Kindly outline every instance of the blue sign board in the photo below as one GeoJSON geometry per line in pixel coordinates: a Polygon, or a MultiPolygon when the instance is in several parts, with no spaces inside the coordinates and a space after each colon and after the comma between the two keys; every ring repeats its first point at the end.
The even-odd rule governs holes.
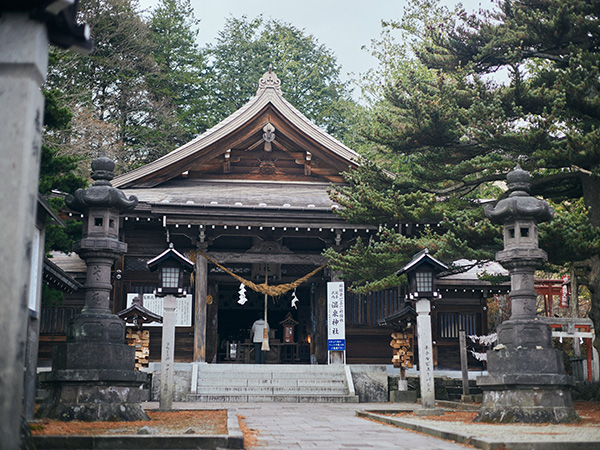
{"type": "Polygon", "coordinates": [[[328,350],[331,351],[345,351],[345,339],[329,339],[328,342],[328,350]]]}

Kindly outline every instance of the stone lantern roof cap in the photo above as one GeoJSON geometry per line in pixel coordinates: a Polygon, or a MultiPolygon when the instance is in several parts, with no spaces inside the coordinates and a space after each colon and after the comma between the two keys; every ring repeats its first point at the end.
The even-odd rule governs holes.
{"type": "Polygon", "coordinates": [[[545,222],[551,220],[554,215],[554,210],[544,201],[531,196],[528,192],[531,186],[530,179],[530,174],[518,166],[507,175],[507,181],[510,193],[509,196],[498,201],[495,206],[490,205],[486,205],[485,210],[485,215],[494,223],[501,224],[505,224],[520,220],[532,220],[538,223],[545,222]]]}
{"type": "Polygon", "coordinates": [[[79,189],[72,195],[67,195],[65,202],[68,207],[77,211],[85,213],[91,208],[106,208],[115,209],[119,211],[125,211],[132,210],[137,205],[138,201],[137,197],[133,196],[128,197],[119,189],[112,186],[110,182],[114,176],[114,171],[115,163],[109,158],[103,154],[91,162],[92,173],[91,175],[95,182],[93,185],[86,189],[79,189]]]}
{"type": "Polygon", "coordinates": [[[108,158],[104,153],[97,158],[92,161],[91,166],[92,170],[91,177],[93,179],[97,182],[102,180],[109,181],[114,178],[114,172],[115,164],[113,160],[108,158]]]}
{"type": "Polygon", "coordinates": [[[519,164],[512,171],[507,174],[507,181],[508,187],[510,192],[518,191],[522,191],[529,192],[531,185],[531,177],[529,173],[521,168],[519,164]]]}

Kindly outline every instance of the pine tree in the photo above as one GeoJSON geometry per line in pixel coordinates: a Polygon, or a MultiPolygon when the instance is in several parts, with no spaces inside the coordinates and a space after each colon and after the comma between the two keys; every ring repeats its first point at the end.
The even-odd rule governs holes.
{"type": "Polygon", "coordinates": [[[349,131],[349,111],[353,106],[348,85],[340,80],[340,68],[332,51],[318,42],[316,38],[289,24],[272,19],[266,20],[261,16],[251,20],[244,16],[240,18],[229,18],[216,40],[216,44],[208,47],[208,54],[211,60],[210,71],[213,80],[211,109],[215,115],[215,122],[225,118],[248,102],[256,93],[260,77],[271,67],[281,81],[285,98],[317,124],[323,127],[330,133],[340,138],[349,131]]]}
{"type": "MultiPolygon", "coordinates": [[[[68,155],[60,154],[59,149],[52,140],[47,138],[42,146],[41,166],[40,170],[39,189],[40,194],[47,198],[52,208],[57,212],[64,207],[64,199],[60,193],[73,192],[77,189],[86,187],[88,181],[77,174],[78,158],[68,155]]],[[[45,252],[55,251],[71,252],[73,243],[81,236],[81,222],[76,220],[68,220],[65,227],[54,224],[47,224],[45,235],[45,252]]],[[[70,111],[59,102],[60,95],[52,91],[44,91],[45,99],[44,124],[46,129],[53,130],[67,128],[72,118],[70,111]]],[[[50,288],[45,282],[42,286],[42,304],[55,306],[60,304],[64,298],[63,292],[50,288]]]]}
{"type": "MultiPolygon", "coordinates": [[[[453,244],[438,246],[448,253],[437,256],[448,261],[450,257],[491,256],[501,243],[497,229],[483,217],[480,198],[497,198],[496,186],[517,163],[532,173],[534,194],[556,201],[559,215],[554,221],[541,227],[541,246],[548,252],[553,263],[577,263],[585,265],[587,272],[582,281],[592,293],[591,319],[600,327],[600,146],[599,141],[600,101],[598,81],[600,77],[600,1],[526,0],[503,0],[491,11],[468,14],[461,8],[451,11],[433,0],[414,1],[400,21],[387,23],[381,41],[374,51],[381,61],[381,70],[370,75],[373,82],[366,86],[374,99],[361,131],[385,156],[393,161],[386,167],[397,173],[385,187],[373,181],[385,178],[370,169],[368,175],[355,174],[350,194],[340,191],[352,211],[365,207],[356,194],[358,188],[373,191],[366,198],[382,195],[384,210],[393,210],[394,204],[413,192],[428,193],[436,197],[436,206],[415,221],[424,223],[443,215],[440,227],[448,233],[434,233],[434,240],[453,244]],[[392,38],[398,32],[404,40],[399,43],[392,38]]],[[[401,224],[404,217],[398,214],[394,217],[401,224]]],[[[366,217],[373,221],[374,212],[369,212],[366,217]]],[[[381,236],[388,241],[400,238],[381,236]]]]}
{"type": "Polygon", "coordinates": [[[153,55],[158,66],[157,71],[150,75],[149,80],[151,91],[161,98],[167,99],[176,111],[176,124],[181,130],[181,134],[172,136],[173,148],[186,142],[207,129],[211,125],[207,102],[209,84],[206,80],[206,65],[204,51],[200,49],[196,41],[200,20],[195,18],[190,0],[162,0],[152,13],[149,24],[152,38],[155,42],[153,55]]]}
{"type": "Polygon", "coordinates": [[[133,0],[85,0],[80,3],[80,12],[85,22],[90,25],[94,47],[93,53],[85,56],[57,49],[52,56],[47,84],[48,88],[60,93],[62,102],[67,105],[73,116],[71,127],[61,133],[61,151],[84,156],[88,159],[82,163],[89,168],[89,161],[103,151],[119,162],[118,168],[125,170],[158,158],[186,139],[189,134],[179,123],[178,111],[172,99],[172,86],[177,85],[178,79],[167,88],[159,80],[164,79],[164,74],[174,67],[162,67],[154,55],[161,58],[161,63],[166,63],[164,57],[169,49],[165,45],[160,52],[157,47],[166,36],[159,37],[163,29],[156,28],[152,30],[147,21],[137,9],[137,2],[133,0]]]}

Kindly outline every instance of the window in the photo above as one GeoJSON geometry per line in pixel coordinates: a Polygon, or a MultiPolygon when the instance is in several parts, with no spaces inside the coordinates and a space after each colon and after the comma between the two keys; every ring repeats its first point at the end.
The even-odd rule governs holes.
{"type": "Polygon", "coordinates": [[[147,264],[147,258],[134,257],[130,257],[126,256],[124,263],[124,270],[127,272],[150,272],[147,264]]]}
{"type": "Polygon", "coordinates": [[[179,284],[179,268],[173,267],[162,267],[162,283],[163,287],[168,288],[177,288],[179,284]]]}
{"type": "Polygon", "coordinates": [[[376,325],[384,318],[391,315],[399,310],[404,304],[404,292],[399,292],[398,288],[394,288],[365,294],[358,294],[347,291],[345,296],[346,304],[345,312],[347,325],[359,326],[366,325],[376,325]]]}
{"type": "Polygon", "coordinates": [[[439,337],[443,339],[458,339],[460,329],[464,330],[467,336],[477,334],[477,313],[449,313],[441,312],[438,313],[439,333],[439,337]]]}
{"type": "Polygon", "coordinates": [[[433,274],[428,271],[422,271],[420,272],[416,272],[415,277],[416,275],[416,290],[419,292],[433,292],[433,274]]]}

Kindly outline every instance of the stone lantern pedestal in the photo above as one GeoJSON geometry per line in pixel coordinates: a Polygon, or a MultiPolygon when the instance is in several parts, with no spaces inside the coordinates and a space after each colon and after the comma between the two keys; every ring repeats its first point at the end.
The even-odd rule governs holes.
{"type": "Polygon", "coordinates": [[[127,250],[127,245],[119,240],[119,212],[134,208],[138,200],[134,197],[127,199],[123,193],[109,184],[113,176],[114,163],[104,155],[92,162],[92,178],[97,181],[87,190],[79,189],[74,196],[68,196],[66,202],[69,207],[85,214],[82,240],[75,244],[74,249],[87,264],[85,305],[81,313],[72,319],[68,327],[67,342],[55,348],[51,372],[40,375],[40,382],[50,390],[50,395],[45,399],[38,412],[38,417],[65,420],[101,421],[118,420],[149,420],[140,404],[148,399],[147,374],[135,371],[135,349],[125,343],[125,322],[110,311],[111,277],[112,264],[127,250]]]}
{"type": "Polygon", "coordinates": [[[510,319],[499,326],[497,331],[498,337],[497,345],[487,353],[488,376],[478,377],[477,383],[483,391],[482,407],[475,421],[487,422],[554,423],[572,422],[578,418],[572,404],[571,388],[574,384],[574,377],[567,376],[564,369],[562,353],[552,347],[551,328],[536,317],[536,302],[537,294],[534,287],[534,273],[547,259],[546,253],[538,247],[537,223],[550,220],[554,213],[547,203],[528,195],[530,175],[518,167],[507,176],[510,195],[499,201],[494,208],[486,208],[486,214],[493,222],[504,224],[504,250],[497,253],[495,258],[511,273],[511,297],[512,307],[510,319]]]}

